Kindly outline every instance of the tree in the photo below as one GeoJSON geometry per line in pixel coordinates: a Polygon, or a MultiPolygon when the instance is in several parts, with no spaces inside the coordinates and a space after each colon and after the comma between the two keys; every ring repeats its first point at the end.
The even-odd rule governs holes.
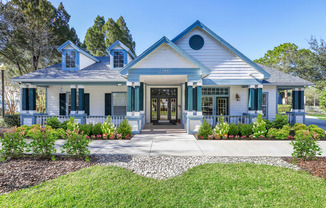
{"type": "Polygon", "coordinates": [[[105,21],[103,16],[97,16],[94,22],[94,25],[88,29],[86,34],[84,42],[87,50],[93,55],[96,56],[104,56],[106,53],[105,48],[106,50],[105,44],[103,28],[105,21]]]}
{"type": "Polygon", "coordinates": [[[322,39],[320,39],[319,43],[318,40],[316,38],[312,37],[311,38],[308,43],[310,44],[310,48],[314,56],[314,62],[316,66],[318,74],[318,79],[316,79],[316,87],[321,90],[324,89],[325,91],[326,87],[326,79],[325,81],[326,73],[326,42],[322,39]]]}
{"type": "Polygon", "coordinates": [[[120,17],[116,22],[111,18],[108,19],[108,20],[103,27],[103,29],[105,37],[105,41],[106,47],[108,47],[118,40],[125,44],[134,54],[135,50],[135,43],[133,40],[129,30],[123,17],[121,15],[120,17]]]}
{"type": "Polygon", "coordinates": [[[0,3],[0,60],[6,64],[13,74],[22,74],[42,68],[59,61],[60,55],[56,50],[56,48],[68,39],[72,39],[76,44],[80,44],[76,32],[73,28],[70,29],[68,24],[70,17],[61,3],[57,10],[51,3],[46,0],[13,0],[6,3],[7,4],[0,3]]]}

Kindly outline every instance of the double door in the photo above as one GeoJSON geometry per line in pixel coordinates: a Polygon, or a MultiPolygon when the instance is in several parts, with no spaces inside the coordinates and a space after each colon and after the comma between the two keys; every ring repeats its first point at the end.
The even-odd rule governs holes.
{"type": "Polygon", "coordinates": [[[151,98],[151,121],[154,123],[162,122],[163,124],[164,122],[175,123],[177,120],[177,98],[159,97],[161,98],[157,97],[155,98],[151,98]]]}
{"type": "Polygon", "coordinates": [[[202,111],[203,115],[228,115],[229,113],[229,107],[228,109],[229,103],[229,98],[227,97],[220,97],[206,96],[202,98],[202,111]]]}

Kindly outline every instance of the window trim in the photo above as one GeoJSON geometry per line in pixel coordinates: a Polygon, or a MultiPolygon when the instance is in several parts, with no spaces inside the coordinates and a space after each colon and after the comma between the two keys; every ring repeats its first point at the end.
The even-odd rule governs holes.
{"type": "Polygon", "coordinates": [[[80,67],[80,55],[78,51],[74,49],[65,49],[64,51],[63,49],[62,56],[62,69],[65,70],[78,70],[80,69],[79,65],[80,67]],[[75,68],[67,68],[66,65],[66,59],[67,55],[65,54],[68,52],[70,52],[73,51],[76,53],[76,57],[75,68]]]}
{"type": "Polygon", "coordinates": [[[264,94],[266,94],[266,119],[268,119],[268,115],[269,109],[268,111],[269,103],[269,92],[262,92],[262,96],[264,94]]]}
{"type": "MultiPolygon", "coordinates": [[[[127,92],[117,91],[115,92],[111,92],[111,114],[114,115],[115,115],[114,108],[114,99],[113,101],[114,96],[113,95],[117,93],[126,93],[127,95],[127,92]]],[[[127,113],[127,104],[126,106],[126,115],[127,113]]]]}
{"type": "Polygon", "coordinates": [[[127,52],[123,49],[114,49],[111,51],[112,59],[112,68],[115,69],[120,69],[124,67],[127,63],[127,52]],[[123,57],[124,55],[123,60],[123,66],[121,67],[115,67],[114,64],[114,53],[116,52],[123,52],[123,57]]]}
{"type": "Polygon", "coordinates": [[[206,88],[215,88],[224,89],[228,89],[228,94],[226,95],[215,95],[217,94],[211,95],[206,95],[202,94],[202,98],[205,97],[213,97],[213,115],[217,115],[217,113],[216,102],[218,97],[224,98],[228,98],[228,115],[230,115],[231,110],[230,106],[231,108],[230,93],[230,87],[204,87],[203,85],[203,89],[206,88]]]}

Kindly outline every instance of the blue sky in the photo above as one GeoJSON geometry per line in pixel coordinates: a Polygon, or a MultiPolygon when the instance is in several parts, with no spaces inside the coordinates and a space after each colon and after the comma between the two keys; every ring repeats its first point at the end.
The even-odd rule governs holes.
{"type": "MultiPolygon", "coordinates": [[[[226,0],[222,1],[218,0],[188,0],[184,1],[170,0],[154,0],[149,1],[137,0],[62,0],[66,9],[71,16],[70,25],[75,28],[79,37],[83,42],[87,29],[93,25],[94,18],[98,15],[104,16],[106,21],[109,16],[116,20],[120,16],[124,17],[136,43],[136,53],[138,55],[163,36],[166,36],[171,39],[173,38],[198,19],[208,27],[251,59],[255,59],[263,56],[266,51],[273,48],[281,43],[290,42],[294,43],[301,48],[309,48],[307,41],[311,36],[326,39],[326,1],[318,0],[273,0],[269,1],[261,0],[226,0]]],[[[50,0],[54,6],[58,6],[61,1],[57,0],[50,0]]]]}

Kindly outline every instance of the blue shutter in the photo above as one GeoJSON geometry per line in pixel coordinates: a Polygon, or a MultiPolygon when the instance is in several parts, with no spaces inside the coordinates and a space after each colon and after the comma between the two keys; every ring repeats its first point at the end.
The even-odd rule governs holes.
{"type": "Polygon", "coordinates": [[[111,109],[111,104],[112,106],[111,101],[111,93],[105,93],[105,115],[108,116],[106,115],[110,115],[112,114],[111,109]]]}
{"type": "Polygon", "coordinates": [[[84,107],[85,113],[86,115],[90,115],[90,97],[89,93],[84,93],[84,107]]]}
{"type": "Polygon", "coordinates": [[[142,111],[144,110],[144,84],[142,81],[140,84],[140,95],[139,106],[140,104],[139,110],[142,111]]]}
{"type": "Polygon", "coordinates": [[[66,115],[66,94],[64,93],[60,93],[59,96],[59,101],[60,111],[60,115],[66,115]]]}

